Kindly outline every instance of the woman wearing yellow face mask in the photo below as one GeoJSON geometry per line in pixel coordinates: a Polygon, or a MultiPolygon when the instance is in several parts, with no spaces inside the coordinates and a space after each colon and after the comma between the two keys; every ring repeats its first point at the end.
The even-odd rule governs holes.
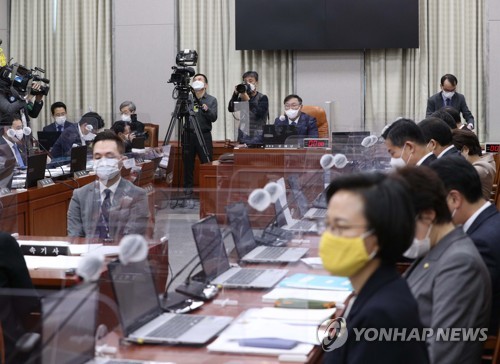
{"type": "Polygon", "coordinates": [[[428,363],[428,356],[424,340],[405,340],[412,329],[422,333],[422,326],[418,317],[417,305],[404,279],[400,277],[395,267],[396,261],[410,245],[414,231],[414,220],[411,200],[403,182],[396,178],[375,173],[345,176],[333,181],[327,189],[328,206],[327,217],[327,229],[321,238],[319,252],[325,268],[334,275],[349,277],[355,294],[343,315],[347,329],[347,339],[345,344],[333,350],[324,339],[325,363],[428,363]],[[406,336],[394,336],[395,330],[406,332],[406,336]],[[391,332],[391,336],[381,336],[383,332],[391,332]]]}

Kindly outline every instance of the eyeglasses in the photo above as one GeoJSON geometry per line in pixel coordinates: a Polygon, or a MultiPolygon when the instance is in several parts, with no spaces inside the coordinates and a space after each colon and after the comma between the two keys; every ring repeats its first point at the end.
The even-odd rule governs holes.
{"type": "Polygon", "coordinates": [[[365,225],[343,225],[339,226],[339,225],[334,226],[330,225],[327,224],[327,230],[333,234],[339,236],[345,236],[344,234],[347,232],[351,230],[358,229],[365,229],[368,227],[365,225]]]}
{"type": "Polygon", "coordinates": [[[287,110],[291,108],[295,110],[299,109],[301,105],[302,104],[286,104],[284,105],[285,109],[286,110],[287,110]]]}

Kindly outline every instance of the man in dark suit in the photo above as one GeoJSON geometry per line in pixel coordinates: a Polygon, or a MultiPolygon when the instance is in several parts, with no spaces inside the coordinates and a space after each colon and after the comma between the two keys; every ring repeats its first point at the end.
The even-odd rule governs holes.
{"type": "Polygon", "coordinates": [[[464,95],[460,94],[456,91],[458,80],[453,74],[447,74],[442,77],[440,82],[441,86],[441,91],[435,94],[428,99],[426,113],[426,117],[428,117],[434,112],[446,106],[452,106],[460,112],[466,121],[467,125],[470,129],[473,129],[475,124],[474,118],[467,105],[464,95]]]}
{"type": "Polygon", "coordinates": [[[453,144],[452,140],[453,136],[450,128],[447,123],[442,120],[435,117],[428,117],[420,122],[418,126],[421,130],[428,149],[431,150],[438,159],[450,156],[457,156],[462,157],[461,153],[453,144]]]}
{"type": "Polygon", "coordinates": [[[21,118],[18,114],[6,114],[1,117],[0,122],[1,127],[0,146],[5,144],[10,147],[12,154],[15,158],[18,167],[22,168],[26,167],[27,161],[27,151],[29,140],[24,134],[23,129],[23,125],[21,118]]]}
{"type": "Polygon", "coordinates": [[[147,228],[149,213],[147,195],[145,190],[122,178],[120,173],[123,163],[124,146],[122,140],[111,131],[104,131],[94,138],[93,149],[94,169],[99,179],[95,182],[74,190],[68,211],[68,236],[77,237],[91,237],[118,240],[125,235],[132,234],[145,235],[147,228]]]}
{"type": "Polygon", "coordinates": [[[93,140],[97,131],[104,127],[104,122],[100,115],[94,112],[89,112],[84,114],[78,124],[73,124],[64,130],[54,144],[51,150],[51,154],[53,158],[69,157],[72,146],[77,146],[84,145],[93,140]]]}
{"type": "Polygon", "coordinates": [[[495,206],[483,198],[479,175],[473,166],[463,158],[454,157],[436,161],[432,166],[444,183],[448,194],[448,206],[453,216],[453,222],[458,225],[462,225],[465,232],[473,241],[484,261],[490,274],[492,286],[492,308],[489,329],[490,336],[496,334],[500,323],[500,215],[495,206]]]}
{"type": "Polygon", "coordinates": [[[391,156],[391,165],[396,168],[405,166],[406,165],[414,166],[427,165],[436,159],[433,153],[427,150],[425,141],[421,131],[414,121],[407,119],[399,119],[389,126],[382,134],[388,151],[391,156]]]}
{"type": "Polygon", "coordinates": [[[51,112],[54,119],[54,122],[50,124],[43,127],[43,132],[62,132],[73,124],[66,119],[67,115],[67,110],[66,105],[62,102],[58,101],[51,105],[51,112]]]}
{"type": "Polygon", "coordinates": [[[285,114],[275,119],[274,124],[277,127],[285,128],[292,134],[301,137],[305,137],[318,138],[318,131],[316,119],[308,114],[301,112],[302,106],[302,99],[297,95],[292,94],[285,97],[284,104],[285,114]]]}

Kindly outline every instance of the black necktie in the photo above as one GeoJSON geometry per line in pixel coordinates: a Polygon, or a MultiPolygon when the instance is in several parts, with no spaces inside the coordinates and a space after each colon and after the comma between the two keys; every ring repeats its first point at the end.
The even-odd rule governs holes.
{"type": "Polygon", "coordinates": [[[446,98],[445,102],[446,106],[450,106],[451,100],[450,98],[446,98]]]}
{"type": "Polygon", "coordinates": [[[104,189],[105,197],[101,204],[101,212],[97,228],[98,232],[99,238],[109,238],[109,213],[111,205],[111,189],[104,189]]]}
{"type": "Polygon", "coordinates": [[[57,127],[57,131],[60,132],[62,132],[62,125],[58,125],[57,127]]]}

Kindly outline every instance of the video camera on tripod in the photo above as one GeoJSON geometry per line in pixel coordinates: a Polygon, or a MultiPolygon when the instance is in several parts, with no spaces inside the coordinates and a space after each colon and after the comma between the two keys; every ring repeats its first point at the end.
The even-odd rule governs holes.
{"type": "Polygon", "coordinates": [[[184,51],[179,51],[176,57],[176,62],[177,66],[173,66],[172,69],[174,70],[168,83],[174,83],[177,89],[182,89],[188,91],[190,90],[189,82],[191,77],[195,75],[195,70],[191,66],[196,66],[198,57],[196,50],[182,50],[184,51]]]}
{"type": "Polygon", "coordinates": [[[8,64],[0,68],[0,81],[8,87],[12,86],[18,93],[24,94],[28,92],[33,95],[48,95],[50,87],[49,86],[50,80],[41,76],[46,71],[38,67],[31,69],[17,63],[12,64],[8,63],[8,64]],[[37,90],[32,88],[32,82],[36,82],[40,83],[40,88],[37,90]]]}

